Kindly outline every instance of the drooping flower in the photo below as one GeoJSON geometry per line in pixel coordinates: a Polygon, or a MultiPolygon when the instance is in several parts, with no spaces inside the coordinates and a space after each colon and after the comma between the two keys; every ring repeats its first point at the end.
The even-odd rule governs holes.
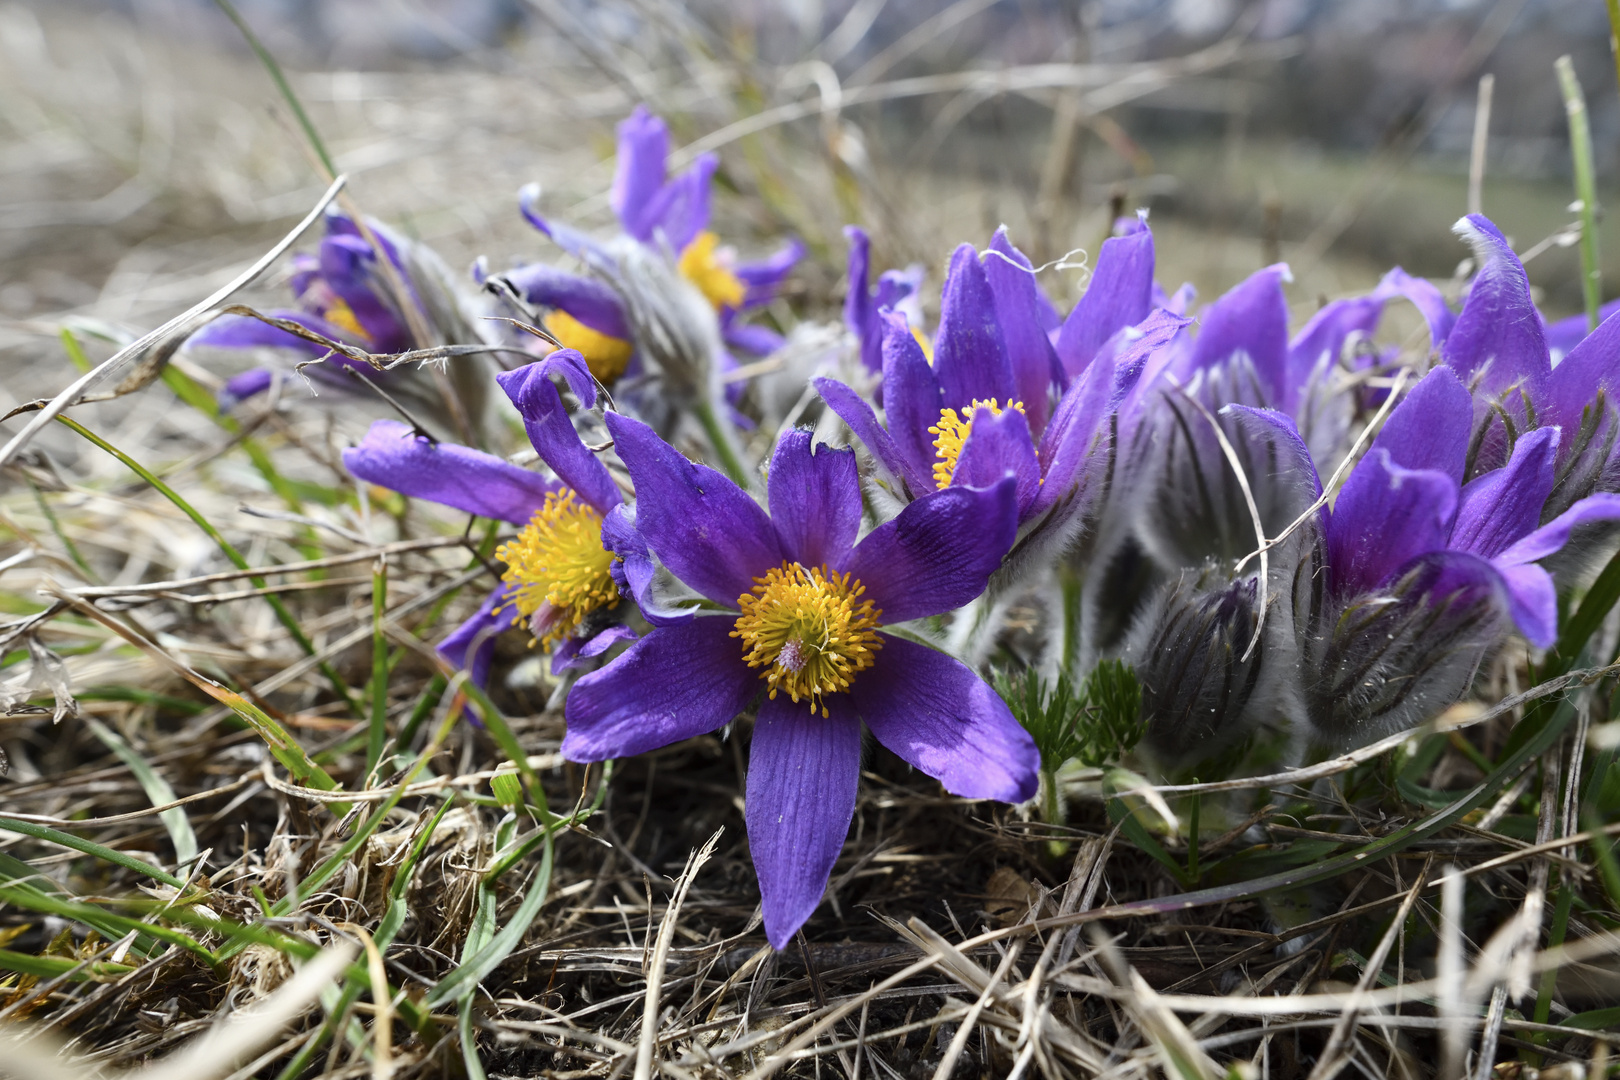
{"type": "Polygon", "coordinates": [[[561,374],[587,407],[595,403],[594,384],[579,353],[561,350],[545,360],[496,377],[524,419],[533,446],[558,479],[551,480],[483,452],[422,437],[405,424],[389,420],[375,422],[360,445],[344,452],[344,464],[356,478],[409,495],[520,526],[519,535],[499,548],[495,557],[506,565],[500,584],[473,615],[442,642],[438,650],[454,665],[467,668],[476,684],[484,685],[493,655],[495,633],[510,627],[525,625],[541,650],[551,654],[554,674],[636,636],[625,624],[614,557],[603,545],[604,527],[624,501],[607,470],[581,442],[550,379],[561,374]]]}
{"type": "MultiPolygon", "coordinates": [[[[298,308],[272,310],[267,314],[294,322],[322,336],[376,354],[391,354],[449,344],[477,344],[484,341],[475,300],[462,294],[454,276],[432,250],[369,219],[366,224],[405,292],[404,298],[379,263],[378,254],[354,220],[334,210],[325,219],[326,233],[315,252],[294,255],[290,285],[298,308]]],[[[311,360],[330,353],[324,346],[249,316],[224,315],[190,337],[186,347],[236,351],[285,350],[311,360]]],[[[377,370],[334,352],[324,362],[302,370],[321,384],[352,393],[364,388],[348,373],[352,369],[417,402],[424,400],[436,416],[445,406],[437,393],[413,385],[422,379],[413,369],[377,370]]],[[[459,358],[449,374],[467,416],[476,418],[482,410],[487,372],[474,358],[459,358]]],[[[288,369],[258,367],[228,379],[220,403],[227,408],[269,388],[274,381],[291,376],[288,369]]]]}
{"type": "Polygon", "coordinates": [[[895,625],[953,610],[977,597],[1011,544],[1015,529],[1015,484],[1006,478],[987,488],[954,487],[919,499],[856,543],[863,512],[854,452],[814,445],[807,430],[782,435],[769,468],[768,512],[722,474],[688,461],[640,422],[610,412],[606,422],[636,488],[635,534],[666,571],[725,612],[700,611],[680,624],[658,626],[618,658],[576,682],[567,700],[564,756],[581,763],[633,755],[719,729],[758,701],[746,786],[746,818],[770,942],[780,949],[817,907],[850,825],[855,804],[863,721],[881,743],[961,796],[1019,802],[1035,794],[1038,753],[1001,700],[968,666],[892,630],[895,625]]]}
{"type": "MultiPolygon", "coordinates": [[[[763,357],[781,347],[782,337],[766,327],[741,321],[744,314],[773,300],[804,253],[796,239],[762,261],[743,262],[708,229],[711,179],[719,163],[714,154],[700,155],[684,172],[671,176],[668,169],[669,135],[666,123],[641,105],[618,128],[618,156],[610,199],[626,238],[648,251],[666,252],[672,261],[670,277],[688,285],[717,321],[721,345],[716,361],[724,371],[736,366],[729,349],[763,357]]],[[[639,277],[626,266],[623,246],[602,244],[538,214],[538,188],[530,186],[519,198],[526,218],[568,252],[584,259],[597,276],[589,279],[541,264],[520,267],[504,275],[530,303],[546,308],[545,326],[564,346],[582,352],[596,378],[608,385],[637,368],[642,353],[651,350],[653,363],[668,366],[669,343],[661,341],[658,323],[644,308],[647,297],[632,294],[639,277]]]]}

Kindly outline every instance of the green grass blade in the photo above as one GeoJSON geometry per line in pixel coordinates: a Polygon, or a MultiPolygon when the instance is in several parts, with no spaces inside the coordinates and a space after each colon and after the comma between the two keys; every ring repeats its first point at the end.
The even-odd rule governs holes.
{"type": "Polygon", "coordinates": [[[1599,260],[1597,227],[1598,209],[1592,136],[1584,96],[1570,57],[1566,55],[1558,58],[1555,65],[1568,121],[1576,196],[1580,203],[1581,234],[1580,239],[1583,296],[1589,331],[1597,329],[1601,296],[1601,266],[1599,260]]]}
{"type": "Polygon", "coordinates": [[[53,979],[68,975],[76,968],[82,969],[73,976],[73,981],[87,981],[114,978],[127,974],[137,969],[129,964],[105,962],[88,963],[65,957],[26,954],[0,948],[0,970],[6,970],[43,979],[53,979]]]}
{"type": "MultiPolygon", "coordinates": [[[[554,847],[549,830],[544,835],[542,860],[534,881],[530,882],[521,905],[510,921],[489,939],[487,943],[435,986],[423,1000],[429,1008],[460,999],[474,991],[479,983],[499,965],[519,944],[546,900],[552,868],[554,847]]],[[[493,881],[486,886],[493,894],[493,881]]]]}
{"type": "Polygon", "coordinates": [[[109,847],[39,824],[0,817],[0,829],[67,848],[122,867],[177,889],[185,888],[185,882],[150,863],[109,847]]]}
{"type": "Polygon", "coordinates": [[[368,730],[366,768],[365,775],[369,780],[379,764],[387,737],[388,690],[389,674],[389,648],[385,624],[388,587],[387,562],[379,557],[373,573],[373,660],[371,678],[371,706],[368,730]]]}
{"type": "Polygon", "coordinates": [[[337,176],[336,167],[317,130],[291,87],[279,65],[229,0],[216,0],[216,3],[237,28],[263,65],[296,118],[313,151],[319,159],[330,178],[337,176]]]}
{"type": "MultiPolygon", "coordinates": [[[[145,759],[118,734],[93,717],[86,717],[85,722],[92,732],[130,769],[155,807],[176,802],[178,797],[171,785],[148,764],[145,759]]],[[[196,838],[185,810],[180,807],[173,807],[158,814],[169,834],[175,850],[178,866],[187,866],[194,862],[199,850],[196,838]]]]}

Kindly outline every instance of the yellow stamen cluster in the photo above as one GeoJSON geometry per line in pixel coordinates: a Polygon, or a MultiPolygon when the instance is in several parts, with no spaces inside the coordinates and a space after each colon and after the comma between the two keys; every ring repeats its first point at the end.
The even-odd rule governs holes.
{"type": "Polygon", "coordinates": [[[530,620],[545,605],[549,609],[530,626],[543,650],[567,638],[593,610],[614,607],[619,603],[619,594],[611,575],[612,553],[602,548],[602,517],[594,508],[580,501],[572,490],[548,493],[543,506],[515,539],[499,547],[495,556],[508,565],[502,579],[511,589],[511,606],[530,620]]]}
{"type": "Polygon", "coordinates": [[[696,286],[716,309],[740,307],[746,294],[746,286],[722,261],[717,248],[718,236],[710,231],[703,231],[691,241],[681,253],[678,264],[678,272],[696,286]]]}
{"type": "Polygon", "coordinates": [[[756,581],[751,591],[738,599],[740,615],[730,636],[742,639],[748,666],[765,669],[760,676],[767,681],[771,700],[784,691],[795,703],[808,698],[812,713],[819,709],[823,717],[829,715],[821,697],[848,689],[854,676],[872,665],[881,643],[875,631],[881,612],[868,600],[860,600],[865,587],[845,574],[785,562],[756,581]]]}
{"type": "Polygon", "coordinates": [[[622,376],[627,368],[634,347],[632,342],[600,332],[582,323],[564,311],[556,310],[545,317],[544,326],[564,347],[576,350],[582,354],[591,373],[600,382],[609,387],[622,376]]]}
{"type": "Polygon", "coordinates": [[[965,417],[959,417],[953,408],[943,409],[938,423],[927,430],[935,436],[936,461],[933,468],[933,477],[939,490],[949,486],[962,449],[972,430],[973,417],[981,407],[990,409],[993,415],[1000,416],[1007,407],[1025,413],[1023,402],[1011,401],[1004,406],[995,399],[983,400],[975,399],[965,411],[965,417]]]}
{"type": "Polygon", "coordinates": [[[324,321],[360,342],[369,342],[369,336],[359,322],[351,307],[342,299],[336,299],[321,314],[324,321]]]}

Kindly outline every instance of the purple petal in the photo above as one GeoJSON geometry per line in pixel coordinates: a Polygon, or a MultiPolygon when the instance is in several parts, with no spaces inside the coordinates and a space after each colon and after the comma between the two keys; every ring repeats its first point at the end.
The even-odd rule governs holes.
{"type": "Polygon", "coordinates": [[[604,515],[622,502],[622,497],[608,470],[581,441],[556,388],[549,379],[545,361],[498,374],[496,380],[518,410],[532,444],[546,465],[587,503],[604,515]]]}
{"type": "Polygon", "coordinates": [[[1128,234],[1103,241],[1089,286],[1064,323],[1057,341],[1056,350],[1064,368],[1071,376],[1078,375],[1090,364],[1103,344],[1124,327],[1138,325],[1154,307],[1152,298],[1155,254],[1151,230],[1144,226],[1128,234]]]}
{"type": "Polygon", "coordinates": [[[938,425],[945,403],[940,383],[903,315],[892,312],[879,314],[883,322],[884,404],[889,432],[905,464],[908,481],[915,495],[933,489],[931,478],[935,454],[934,437],[927,429],[938,425]]]}
{"type": "Polygon", "coordinates": [[[1476,478],[1463,486],[1456,521],[1448,547],[1472,553],[1488,559],[1494,557],[1534,530],[1553,484],[1560,429],[1543,426],[1519,437],[1507,465],[1476,478]]]}
{"type": "Polygon", "coordinates": [[[1472,399],[1454,372],[1444,365],[1438,366],[1416,384],[1390,414],[1372,445],[1372,449],[1387,451],[1393,462],[1407,469],[1438,470],[1461,484],[1473,417],[1472,399]]]}
{"type": "Polygon", "coordinates": [[[1473,247],[1479,266],[1466,302],[1441,351],[1442,359],[1470,386],[1483,374],[1483,388],[1497,395],[1516,384],[1523,383],[1536,396],[1550,376],[1550,357],[1524,268],[1498,229],[1485,216],[1474,214],[1461,219],[1453,229],[1473,247]]]}
{"type": "Polygon", "coordinates": [[[650,240],[657,220],[652,217],[657,199],[665,184],[668,149],[668,130],[665,122],[641,104],[617,126],[618,144],[614,178],[610,194],[610,202],[626,233],[643,242],[650,240]]]}
{"type": "Polygon", "coordinates": [[[1330,518],[1327,540],[1334,592],[1344,596],[1376,589],[1411,559],[1447,547],[1457,507],[1458,486],[1451,476],[1435,470],[1411,470],[1394,463],[1388,450],[1374,449],[1354,468],[1339,495],[1330,518]]]}
{"type": "Polygon", "coordinates": [[[710,183],[719,163],[718,157],[710,152],[698,157],[688,169],[668,182],[659,198],[654,201],[655,228],[661,231],[674,252],[680,253],[707,227],[710,213],[710,183]]]}
{"type": "Polygon", "coordinates": [[[783,347],[785,339],[779,334],[765,326],[727,321],[722,328],[723,338],[726,343],[744,352],[761,357],[768,356],[783,347]]]}
{"type": "Polygon", "coordinates": [[[1374,293],[1387,299],[1400,294],[1416,306],[1428,325],[1431,337],[1431,352],[1438,352],[1448,337],[1457,319],[1438,288],[1426,279],[1412,277],[1399,267],[1394,267],[1384,276],[1374,293]]]}
{"type": "Polygon", "coordinates": [[[849,245],[847,260],[848,287],[843,308],[845,325],[860,344],[860,354],[863,365],[871,372],[878,373],[882,370],[882,329],[869,287],[870,269],[870,238],[866,231],[858,226],[845,226],[844,233],[849,245]]]}
{"type": "Polygon", "coordinates": [[[1029,260],[1009,242],[1004,227],[996,231],[984,260],[984,267],[993,298],[996,317],[1003,334],[1015,386],[1016,400],[1022,402],[1032,432],[1044,431],[1048,416],[1048,399],[1053,385],[1061,386],[1066,380],[1050,340],[1042,327],[1038,298],[1040,292],[1029,260]]]}
{"type": "Polygon", "coordinates": [[[412,497],[427,499],[474,515],[525,525],[542,505],[548,492],[561,489],[559,484],[494,456],[456,444],[432,441],[416,435],[409,425],[393,420],[374,421],[360,445],[343,451],[344,464],[355,477],[412,497]]]}
{"type": "Polygon", "coordinates": [[[1590,336],[1584,334],[1585,322],[1581,315],[1582,337],[1568,352],[1550,375],[1543,423],[1560,425],[1572,435],[1580,429],[1583,411],[1595,402],[1600,391],[1613,403],[1620,388],[1620,317],[1609,317],[1590,336]]]}
{"type": "Polygon", "coordinates": [[[322,239],[319,252],[321,278],[347,305],[358,323],[366,332],[368,346],[373,352],[390,353],[403,351],[411,347],[410,335],[393,308],[380,297],[373,287],[373,269],[376,257],[369,244],[359,236],[335,235],[322,239]]]}
{"type": "Polygon", "coordinates": [[[1505,589],[1508,609],[1516,625],[1533,646],[1544,649],[1552,646],[1557,640],[1557,608],[1556,589],[1551,575],[1541,567],[1532,563],[1517,565],[1501,565],[1492,563],[1502,579],[1505,589]]]}
{"type": "Polygon", "coordinates": [[[220,412],[229,412],[243,401],[266,391],[279,379],[284,377],[283,373],[267,368],[255,368],[241,373],[228,379],[218,395],[217,402],[220,412]]]}
{"type": "Polygon", "coordinates": [[[793,239],[764,260],[739,263],[732,268],[732,273],[747,287],[741,308],[757,307],[773,299],[806,252],[803,242],[793,239]]]}
{"type": "Polygon", "coordinates": [[[560,750],[566,759],[577,762],[592,762],[632,756],[715,730],[732,720],[760,690],[759,676],[742,661],[743,648],[730,636],[736,620],[729,617],[700,617],[682,625],[656,628],[607,665],[582,677],[570,691],[565,706],[567,731],[560,750]]]}
{"type": "Polygon", "coordinates": [[[877,740],[913,766],[942,782],[947,791],[959,796],[1019,803],[1034,797],[1038,783],[1039,754],[1029,734],[1018,723],[1000,697],[968,667],[946,655],[907,640],[885,635],[873,669],[856,676],[849,693],[877,740]]]}
{"type": "Polygon", "coordinates": [[[1016,482],[1017,504],[1022,519],[1041,490],[1041,472],[1027,421],[1020,412],[1009,409],[996,417],[987,406],[975,410],[969,436],[964,442],[951,480],[952,484],[978,488],[988,488],[1005,477],[1011,476],[1016,482]]]}
{"type": "Polygon", "coordinates": [[[943,394],[942,407],[964,408],[974,400],[994,399],[1004,403],[1014,399],[1017,391],[989,282],[973,245],[964,243],[954,252],[941,298],[941,312],[935,348],[935,371],[943,394]]]}
{"type": "Polygon", "coordinates": [[[1289,276],[1286,264],[1276,264],[1255,273],[1214,302],[1199,318],[1201,326],[1191,359],[1192,370],[1203,370],[1228,360],[1236,353],[1247,354],[1267,391],[1269,404],[1279,406],[1287,401],[1293,389],[1288,385],[1287,368],[1288,338],[1288,309],[1281,282],[1289,276]]]}
{"type": "Polygon", "coordinates": [[[531,264],[511,270],[504,275],[529,303],[562,310],[590,329],[616,338],[630,339],[632,332],[616,293],[606,285],[593,279],[584,278],[545,264],[531,264]]]}
{"type": "Polygon", "coordinates": [[[888,431],[881,426],[871,405],[845,384],[827,377],[819,377],[811,380],[829,408],[845,422],[854,434],[877,460],[878,464],[896,480],[904,480],[916,490],[928,490],[933,486],[926,481],[926,475],[907,471],[906,464],[888,431]]]}
{"type": "Polygon", "coordinates": [[[687,461],[646,425],[611,411],[605,418],[620,457],[631,475],[637,494],[635,523],[654,553],[676,577],[707,598],[730,607],[753,586],[754,580],[782,563],[783,558],[776,532],[764,510],[733,482],[712,468],[687,461]]]}
{"type": "MultiPolygon", "coordinates": [[[[319,344],[283,330],[250,316],[225,315],[217,318],[186,340],[187,347],[205,347],[231,350],[261,348],[287,349],[317,357],[324,355],[328,350],[319,344]]],[[[271,310],[268,315],[292,321],[332,340],[347,341],[349,337],[321,319],[304,312],[285,310],[271,310]]]]}
{"type": "Polygon", "coordinates": [[[601,245],[585,234],[567,225],[551,221],[540,214],[538,208],[541,191],[540,184],[530,183],[519,190],[519,211],[529,223],[565,251],[578,257],[583,257],[589,254],[611,260],[611,256],[601,245]]]}
{"type": "Polygon", "coordinates": [[[814,433],[807,429],[794,429],[782,434],[772,458],[768,481],[769,509],[785,558],[811,568],[825,565],[834,570],[841,569],[858,535],[863,509],[855,451],[814,445],[814,433]]]}
{"type": "Polygon", "coordinates": [[[1337,363],[1350,336],[1355,333],[1369,339],[1377,327],[1384,307],[1384,299],[1376,294],[1369,296],[1338,300],[1326,305],[1312,317],[1290,343],[1287,364],[1290,397],[1278,406],[1291,414],[1297,414],[1300,393],[1314,374],[1337,363]]]}
{"type": "Polygon", "coordinates": [[[1604,493],[1582,499],[1547,524],[1530,532],[1496,555],[1492,561],[1499,566],[1517,565],[1541,559],[1555,553],[1564,547],[1574,529],[1587,523],[1620,519],[1620,495],[1604,493]]]}
{"type": "MultiPolygon", "coordinates": [[[[1588,336],[1588,319],[1582,312],[1546,326],[1544,333],[1554,364],[1559,365],[1559,359],[1571,353],[1578,344],[1588,336]]],[[[1600,327],[1620,312],[1620,298],[1602,305],[1598,310],[1600,327]]],[[[1559,369],[1555,366],[1555,375],[1559,369]]]]}
{"type": "Polygon", "coordinates": [[[558,675],[563,670],[583,667],[586,660],[600,655],[619,643],[637,640],[636,632],[625,625],[612,625],[587,638],[570,637],[554,650],[550,667],[552,675],[558,675]]]}
{"type": "Polygon", "coordinates": [[[866,595],[882,613],[882,622],[892,624],[952,610],[980,596],[1012,544],[1017,532],[1017,496],[1015,483],[1010,477],[987,489],[953,486],[924,496],[906,506],[897,517],[871,531],[854,550],[843,568],[866,587],[866,595]]]}
{"type": "Polygon", "coordinates": [[[1159,377],[1176,359],[1181,349],[1188,344],[1186,329],[1192,321],[1165,308],[1157,308],[1138,325],[1121,330],[1108,347],[1116,362],[1115,384],[1119,392],[1116,407],[1119,419],[1118,445],[1125,446],[1143,418],[1155,393],[1159,377]]]}
{"type": "Polygon", "coordinates": [[[621,504],[605,516],[602,528],[603,547],[618,557],[613,563],[610,571],[621,594],[629,594],[648,622],[654,626],[671,626],[688,622],[694,617],[689,610],[664,603],[656,596],[653,587],[657,569],[644,538],[635,526],[627,506],[621,504]]]}
{"type": "Polygon", "coordinates": [[[855,806],[860,768],[860,726],[846,694],[825,698],[829,718],[782,697],[762,703],[754,729],[747,772],[745,807],[750,851],[761,888],[763,916],[768,939],[774,948],[783,949],[819,904],[848,832],[855,806]]]}
{"type": "Polygon", "coordinates": [[[487,686],[489,670],[493,658],[496,636],[500,632],[518,625],[520,620],[515,607],[507,607],[508,593],[506,585],[501,584],[488,595],[478,610],[440,643],[436,651],[456,668],[468,670],[471,681],[479,687],[487,686]]]}

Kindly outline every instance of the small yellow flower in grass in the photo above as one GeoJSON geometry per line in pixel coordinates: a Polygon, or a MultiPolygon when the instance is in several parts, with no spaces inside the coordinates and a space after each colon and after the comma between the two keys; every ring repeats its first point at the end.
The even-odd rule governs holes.
{"type": "Polygon", "coordinates": [[[782,690],[795,702],[808,698],[812,710],[828,715],[821,696],[847,690],[856,674],[872,665],[881,643],[875,630],[881,613],[869,600],[860,600],[865,587],[847,575],[788,562],[769,570],[738,603],[741,614],[730,636],[742,639],[748,666],[767,669],[760,674],[767,681],[771,700],[782,690]]]}
{"type": "Polygon", "coordinates": [[[502,580],[510,588],[511,605],[529,621],[530,629],[543,650],[567,638],[595,609],[616,607],[620,597],[611,573],[613,554],[602,547],[602,516],[592,507],[580,501],[572,490],[547,493],[544,504],[518,536],[497,549],[496,557],[508,565],[502,580]]]}
{"type": "Polygon", "coordinates": [[[681,253],[678,264],[679,273],[696,286],[716,309],[741,307],[746,294],[746,286],[721,260],[717,249],[718,236],[710,231],[704,231],[692,240],[681,253]]]}
{"type": "Polygon", "coordinates": [[[1011,401],[1004,406],[994,399],[984,400],[975,399],[965,411],[965,417],[959,417],[955,409],[943,408],[938,423],[927,430],[935,436],[936,461],[933,468],[933,477],[939,490],[949,486],[962,449],[972,430],[973,415],[982,407],[988,407],[993,415],[999,416],[1009,407],[1021,413],[1025,411],[1023,402],[1011,401]]]}

